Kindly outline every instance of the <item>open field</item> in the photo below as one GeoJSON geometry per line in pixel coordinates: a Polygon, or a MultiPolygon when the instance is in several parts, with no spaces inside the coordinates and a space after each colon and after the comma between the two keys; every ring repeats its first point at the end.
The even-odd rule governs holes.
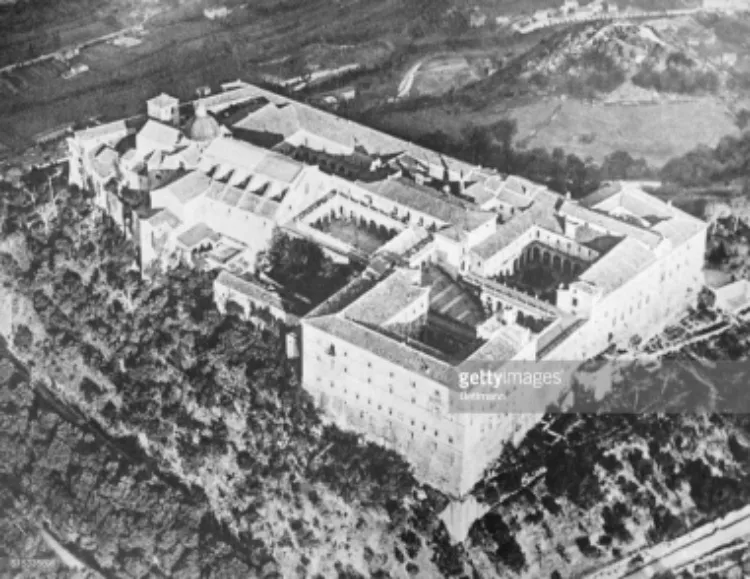
{"type": "Polygon", "coordinates": [[[715,146],[723,136],[738,133],[733,117],[721,102],[711,97],[687,102],[634,105],[617,105],[589,104],[574,100],[543,102],[513,110],[510,115],[518,121],[519,137],[527,147],[561,148],[582,158],[591,157],[598,161],[612,151],[624,150],[637,157],[643,157],[654,166],[661,166],[671,158],[682,155],[699,144],[715,146]]]}
{"type": "Polygon", "coordinates": [[[490,61],[485,64],[481,61],[472,61],[464,56],[459,56],[451,54],[434,56],[420,65],[416,73],[410,94],[414,96],[425,95],[439,95],[478,80],[485,76],[484,72],[490,67],[490,61]]]}
{"type": "Polygon", "coordinates": [[[592,157],[596,161],[600,161],[608,154],[618,150],[625,150],[635,157],[643,157],[654,167],[660,167],[670,159],[683,154],[701,144],[715,146],[722,137],[739,133],[733,116],[720,100],[708,97],[687,102],[681,102],[635,105],[609,105],[599,102],[591,104],[571,99],[529,100],[525,103],[501,102],[489,109],[471,110],[460,105],[448,103],[409,111],[390,111],[383,114],[379,122],[384,129],[412,134],[428,134],[439,130],[454,138],[460,138],[464,131],[473,126],[490,125],[504,119],[512,118],[518,122],[517,145],[529,148],[541,147],[549,150],[559,147],[582,158],[592,157]]]}

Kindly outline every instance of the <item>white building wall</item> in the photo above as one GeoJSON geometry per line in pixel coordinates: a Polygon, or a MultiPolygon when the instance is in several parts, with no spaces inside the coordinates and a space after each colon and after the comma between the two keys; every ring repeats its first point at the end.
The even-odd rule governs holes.
{"type": "Polygon", "coordinates": [[[246,211],[242,211],[219,202],[205,198],[197,207],[196,218],[205,223],[215,231],[221,234],[246,244],[253,253],[266,249],[271,240],[275,226],[274,219],[262,217],[246,211]]]}
{"type": "Polygon", "coordinates": [[[461,481],[464,441],[464,415],[448,413],[449,393],[446,387],[423,376],[412,373],[366,350],[359,348],[303,323],[303,384],[328,416],[340,427],[362,433],[372,440],[399,452],[414,466],[416,475],[430,484],[457,495],[462,485],[461,481]],[[333,344],[336,355],[329,355],[328,350],[333,344]]]}
{"type": "Polygon", "coordinates": [[[699,292],[704,284],[702,275],[707,231],[703,229],[692,238],[658,260],[593,306],[589,322],[553,351],[552,356],[556,359],[585,359],[604,351],[611,343],[626,345],[633,336],[645,337],[653,335],[689,307],[696,305],[699,292]]]}
{"type": "Polygon", "coordinates": [[[468,248],[474,247],[495,233],[497,229],[497,222],[494,220],[491,220],[477,228],[467,234],[466,246],[468,248]]]}

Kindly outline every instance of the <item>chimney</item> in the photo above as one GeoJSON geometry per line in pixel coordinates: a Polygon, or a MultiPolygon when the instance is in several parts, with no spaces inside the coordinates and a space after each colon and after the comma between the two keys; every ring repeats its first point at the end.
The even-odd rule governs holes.
{"type": "Polygon", "coordinates": [[[461,170],[460,173],[459,184],[458,182],[459,190],[459,195],[463,196],[465,193],[465,178],[463,170],[461,170]]]}
{"type": "Polygon", "coordinates": [[[565,199],[569,201],[570,199],[571,201],[571,195],[569,191],[566,191],[565,195],[565,199]]]}

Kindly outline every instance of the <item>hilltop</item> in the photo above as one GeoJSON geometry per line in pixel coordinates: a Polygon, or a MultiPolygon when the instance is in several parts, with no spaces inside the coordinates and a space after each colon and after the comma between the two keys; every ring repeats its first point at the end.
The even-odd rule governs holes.
{"type": "Polygon", "coordinates": [[[553,148],[558,146],[583,158],[590,156],[597,162],[616,150],[623,150],[657,167],[699,145],[715,146],[723,136],[739,134],[738,120],[744,109],[750,108],[745,90],[750,84],[750,57],[748,53],[749,15],[699,15],[667,19],[587,23],[551,31],[538,31],[534,44],[521,52],[495,62],[497,69],[476,82],[430,97],[417,90],[419,97],[392,103],[381,110],[383,128],[421,133],[434,132],[440,118],[440,130],[456,139],[470,126],[492,125],[502,119],[516,119],[519,129],[516,146],[553,148]]]}

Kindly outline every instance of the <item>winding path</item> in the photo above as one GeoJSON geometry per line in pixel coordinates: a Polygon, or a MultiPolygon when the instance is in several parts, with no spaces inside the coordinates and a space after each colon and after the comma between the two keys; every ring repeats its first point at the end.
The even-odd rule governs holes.
{"type": "Polygon", "coordinates": [[[424,59],[421,59],[408,70],[404,76],[399,86],[397,98],[399,99],[406,98],[411,90],[417,73],[424,62],[424,59]]]}

